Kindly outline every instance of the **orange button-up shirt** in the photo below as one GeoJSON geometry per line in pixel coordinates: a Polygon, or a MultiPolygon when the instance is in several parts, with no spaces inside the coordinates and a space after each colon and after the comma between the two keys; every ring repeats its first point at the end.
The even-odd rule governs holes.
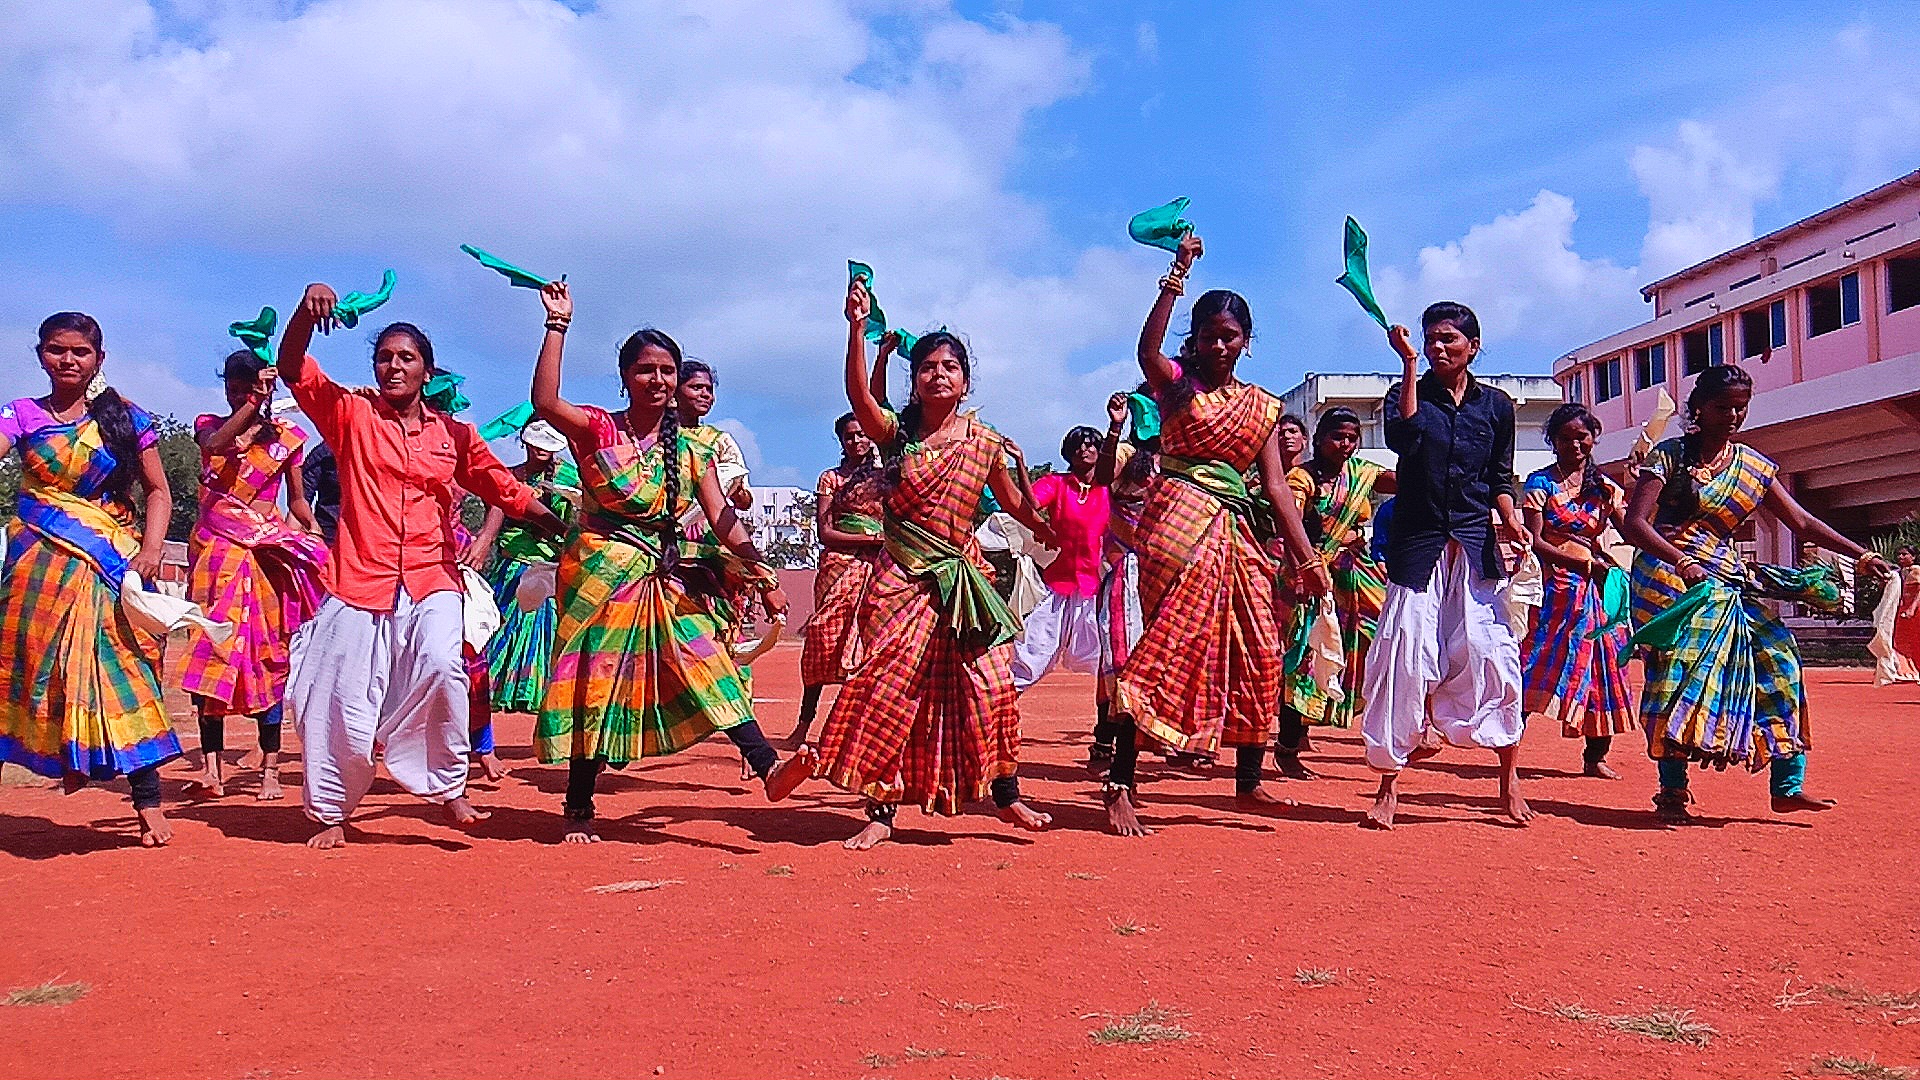
{"type": "Polygon", "coordinates": [[[536,495],[498,460],[472,425],[426,407],[418,420],[400,417],[372,388],[344,388],[330,379],[310,355],[289,390],[333,452],[338,465],[341,499],[338,535],[325,571],[329,590],[343,601],[364,611],[391,612],[402,587],[415,602],[437,591],[462,589],[452,523],[454,507],[462,489],[515,516],[525,516],[536,495]]]}

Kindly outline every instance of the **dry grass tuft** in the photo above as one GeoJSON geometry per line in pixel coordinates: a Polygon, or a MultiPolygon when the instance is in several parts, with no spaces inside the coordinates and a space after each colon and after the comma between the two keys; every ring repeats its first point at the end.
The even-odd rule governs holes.
{"type": "Polygon", "coordinates": [[[1669,1042],[1705,1047],[1718,1032],[1711,1026],[1695,1019],[1692,1011],[1660,1006],[1642,1014],[1610,1015],[1594,1011],[1575,1003],[1551,1006],[1550,1014],[1560,1018],[1580,1022],[1602,1023],[1620,1031],[1669,1042]]]}
{"type": "Polygon", "coordinates": [[[1195,1035],[1174,1022],[1187,1016],[1152,1001],[1146,1006],[1130,1016],[1111,1019],[1103,1026],[1089,1033],[1091,1040],[1102,1045],[1133,1045],[1185,1040],[1195,1035]]]}
{"type": "Polygon", "coordinates": [[[1912,1068],[1883,1065],[1872,1058],[1860,1059],[1846,1056],[1828,1055],[1815,1060],[1814,1065],[1825,1073],[1853,1077],[1859,1080],[1911,1080],[1916,1074],[1912,1068]]]}
{"type": "Polygon", "coordinates": [[[1309,987],[1323,987],[1337,983],[1337,976],[1335,972],[1326,969],[1310,968],[1297,968],[1292,979],[1298,984],[1309,987]]]}
{"type": "Polygon", "coordinates": [[[43,1005],[62,1006],[70,1004],[85,996],[92,988],[85,982],[61,983],[50,980],[37,986],[19,988],[10,992],[3,1001],[6,1006],[39,1006],[43,1005]]]}
{"type": "Polygon", "coordinates": [[[587,891],[598,894],[608,894],[651,891],[674,885],[685,884],[681,879],[666,879],[662,880],[631,880],[590,887],[587,891]]]}
{"type": "Polygon", "coordinates": [[[772,877],[791,877],[794,873],[793,866],[782,864],[768,867],[765,872],[766,875],[772,877]]]}
{"type": "Polygon", "coordinates": [[[1149,928],[1140,925],[1129,919],[1109,924],[1113,932],[1120,936],[1134,936],[1146,933],[1149,928]]]}

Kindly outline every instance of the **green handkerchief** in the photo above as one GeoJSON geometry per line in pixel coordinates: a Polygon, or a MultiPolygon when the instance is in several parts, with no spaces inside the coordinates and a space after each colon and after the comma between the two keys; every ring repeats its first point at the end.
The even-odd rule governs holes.
{"type": "Polygon", "coordinates": [[[1137,392],[1128,395],[1127,405],[1131,421],[1132,437],[1137,440],[1144,441],[1159,437],[1161,422],[1157,402],[1147,395],[1137,392]]]}
{"type": "Polygon", "coordinates": [[[1695,584],[1663,611],[1649,619],[1631,636],[1631,643],[1662,651],[1673,650],[1697,614],[1706,606],[1715,604],[1728,605],[1738,602],[1738,590],[1714,578],[1707,578],[1695,584]]]}
{"type": "Polygon", "coordinates": [[[357,326],[360,318],[378,308],[389,300],[397,280],[396,271],[389,269],[384,272],[381,288],[371,293],[356,291],[337,299],[334,316],[341,324],[350,329],[357,326]]]}
{"type": "Polygon", "coordinates": [[[460,390],[464,376],[451,372],[441,372],[428,380],[423,388],[422,395],[426,402],[444,413],[456,414],[470,407],[471,402],[460,390]]]}
{"type": "Polygon", "coordinates": [[[899,344],[897,350],[897,354],[904,358],[909,356],[920,337],[905,330],[896,328],[895,332],[899,335],[899,344]]]}
{"type": "Polygon", "coordinates": [[[245,345],[258,357],[271,365],[274,359],[270,346],[277,324],[277,313],[272,307],[263,307],[255,321],[230,323],[229,334],[245,345]]]}
{"type": "Polygon", "coordinates": [[[490,441],[505,438],[518,433],[534,418],[534,409],[530,402],[523,402],[476,429],[482,438],[490,441]]]}
{"type": "Polygon", "coordinates": [[[515,287],[541,289],[550,284],[551,280],[529,272],[513,264],[507,262],[469,244],[461,244],[461,250],[474,258],[484,266],[501,274],[515,287]]]}
{"type": "Polygon", "coordinates": [[[1191,199],[1186,197],[1180,197],[1167,204],[1136,214],[1128,223],[1128,231],[1131,238],[1137,242],[1172,252],[1177,251],[1180,241],[1194,230],[1192,223],[1183,217],[1191,199]]]}
{"type": "Polygon", "coordinates": [[[1367,259],[1368,237],[1356,220],[1350,216],[1345,219],[1344,254],[1345,271],[1336,281],[1351,293],[1367,313],[1383,328],[1389,328],[1389,323],[1373,294],[1367,259]]]}
{"type": "Polygon", "coordinates": [[[886,331],[886,317],[873,290],[874,272],[868,264],[853,260],[848,260],[849,281],[864,281],[867,287],[870,303],[870,312],[864,323],[863,335],[867,341],[877,343],[886,331]]]}

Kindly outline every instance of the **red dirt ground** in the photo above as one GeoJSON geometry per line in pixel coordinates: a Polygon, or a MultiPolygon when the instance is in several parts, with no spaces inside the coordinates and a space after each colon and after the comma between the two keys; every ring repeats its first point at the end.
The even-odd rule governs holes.
{"type": "MultiPolygon", "coordinates": [[[[1517,831],[1492,818],[1492,756],[1451,751],[1405,778],[1402,827],[1387,835],[1355,828],[1371,785],[1352,735],[1320,736],[1321,781],[1284,785],[1300,807],[1271,817],[1236,810],[1228,779],[1145,772],[1149,839],[1104,836],[1095,786],[1080,769],[1091,689],[1085,677],[1054,677],[1027,698],[1026,790],[1058,831],[1027,837],[982,812],[946,821],[903,811],[899,841],[862,856],[837,845],[861,824],[854,799],[816,783],[778,807],[744,784],[725,740],[602,781],[607,842],[586,848],[556,846],[564,771],[515,756],[516,775],[474,793],[495,815],[469,838],[384,781],[364,807],[358,842],[337,853],[309,853],[298,803],[255,804],[250,777],[219,804],[179,804],[184,763],[167,770],[178,836],[164,852],[137,848],[123,786],[71,795],[16,783],[0,789],[0,991],[59,979],[93,987],[70,1006],[1,1007],[3,1076],[812,1076],[886,1078],[1093,1076],[1810,1076],[1824,1055],[1920,1064],[1920,1007],[1842,999],[1920,991],[1920,929],[1910,737],[1920,725],[1920,691],[1873,688],[1865,671],[1816,671],[1810,685],[1819,734],[1810,781],[1842,806],[1817,818],[1771,816],[1762,777],[1714,774],[1696,781],[1704,825],[1658,829],[1646,809],[1654,770],[1628,737],[1614,755],[1624,781],[1578,779],[1578,745],[1540,724],[1526,742],[1536,825],[1517,831]],[[1705,1048],[1664,1042],[1553,1014],[1567,1003],[1614,1016],[1685,1007],[1719,1032],[1705,1048]],[[1149,1045],[1096,1045],[1089,1032],[1152,1002],[1174,1010],[1190,1039],[1149,1045]],[[668,883],[652,891],[594,894],[592,886],[637,880],[668,883]],[[1302,968],[1333,972],[1331,986],[1301,985],[1302,968]]],[[[797,652],[785,646],[759,665],[769,733],[783,736],[795,709],[797,652]]],[[[525,746],[529,719],[504,719],[502,746],[525,746]]]]}

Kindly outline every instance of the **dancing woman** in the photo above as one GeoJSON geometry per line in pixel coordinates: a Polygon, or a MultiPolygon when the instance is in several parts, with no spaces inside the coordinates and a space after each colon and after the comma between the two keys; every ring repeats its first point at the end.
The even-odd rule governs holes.
{"type": "Polygon", "coordinates": [[[1317,422],[1312,455],[1287,475],[1308,534],[1329,571],[1345,661],[1337,700],[1314,682],[1304,660],[1315,608],[1309,604],[1294,605],[1288,632],[1288,668],[1275,755],[1281,773],[1297,780],[1315,776],[1298,758],[1306,723],[1346,728],[1362,710],[1366,654],[1373,639],[1387,584],[1384,568],[1372,557],[1365,531],[1375,495],[1392,495],[1396,489],[1396,473],[1359,457],[1360,419],[1352,409],[1334,406],[1322,414],[1317,422]]]}
{"type": "Polygon", "coordinates": [[[1763,506],[1794,533],[1854,558],[1858,569],[1886,575],[1887,563],[1807,513],[1778,482],[1775,462],[1735,439],[1751,403],[1752,379],[1741,367],[1712,366],[1698,376],[1685,404],[1692,432],[1661,443],[1642,461],[1625,520],[1625,535],[1639,550],[1632,567],[1633,621],[1641,627],[1706,581],[1705,602],[1691,612],[1668,648],[1648,645],[1639,715],[1661,778],[1654,804],[1661,819],[1680,823],[1691,818],[1687,765],[1769,767],[1772,810],[1777,813],[1826,810],[1834,803],[1804,793],[1805,752],[1813,746],[1799,656],[1793,636],[1762,598],[1837,606],[1838,590],[1826,577],[1769,566],[1743,566],[1736,539],[1739,528],[1763,506]]]}
{"type": "Polygon", "coordinates": [[[984,574],[985,564],[973,536],[983,490],[991,489],[1001,507],[1046,541],[1052,533],[1008,470],[1012,444],[960,406],[970,389],[970,363],[964,342],[943,330],[920,337],[909,354],[911,401],[898,414],[880,403],[869,382],[863,326],[872,304],[862,281],[850,282],[844,311],[849,322],[845,385],[857,422],[886,452],[888,480],[884,506],[884,547],[858,608],[846,682],[829,715],[819,745],[819,770],[836,786],[865,795],[868,824],[845,844],[863,850],[890,837],[900,804],[949,815],[990,793],[1003,819],[1029,830],[1043,830],[1052,819],[1027,807],[1018,796],[1019,713],[1009,658],[1016,622],[984,574]]]}
{"type": "Polygon", "coordinates": [[[51,384],[47,395],[0,405],[0,455],[18,449],[21,475],[17,515],[6,525],[6,556],[0,576],[0,760],[61,781],[67,791],[122,775],[128,777],[143,846],[169,843],[173,833],[162,809],[158,766],[182,753],[164,710],[158,672],[162,641],[133,628],[117,603],[124,575],[130,570],[151,581],[160,568],[171,503],[153,418],[105,385],[100,373],[106,356],[100,325],[84,313],[62,312],[45,319],[38,330],[37,357],[51,384]],[[134,483],[145,490],[135,534],[134,483]]]}
{"type": "Polygon", "coordinates": [[[1116,393],[1107,400],[1109,426],[1100,447],[1093,482],[1108,489],[1108,516],[1102,547],[1103,569],[1097,593],[1096,616],[1099,644],[1096,691],[1096,722],[1088,757],[1088,768],[1102,773],[1111,765],[1122,726],[1113,721],[1110,707],[1118,676],[1144,627],[1139,591],[1139,564],[1136,529],[1150,483],[1158,471],[1159,412],[1144,383],[1133,393],[1116,393]],[[1129,439],[1122,443],[1130,418],[1133,426],[1129,439]]]}
{"type": "Polygon", "coordinates": [[[1191,267],[1203,250],[1199,237],[1190,235],[1182,242],[1140,334],[1139,361],[1162,411],[1160,472],[1150,483],[1136,533],[1143,629],[1117,680],[1111,713],[1122,725],[1103,795],[1112,828],[1122,835],[1145,835],[1132,803],[1138,750],[1137,730],[1178,751],[1210,752],[1223,743],[1237,748],[1236,789],[1241,799],[1257,804],[1278,802],[1260,787],[1260,768],[1278,707],[1281,676],[1280,618],[1274,592],[1279,569],[1263,549],[1272,522],[1283,539],[1301,592],[1318,597],[1330,587],[1325,567],[1308,538],[1286,482],[1279,437],[1280,401],[1267,391],[1238,379],[1234,369],[1254,330],[1246,300],[1227,290],[1210,291],[1195,301],[1188,336],[1174,359],[1161,354],[1171,314],[1191,267]],[[1257,464],[1265,507],[1248,488],[1245,474],[1257,464]]]}
{"type": "Polygon", "coordinates": [[[1591,455],[1602,425],[1583,404],[1569,402],[1556,408],[1545,423],[1546,437],[1555,454],[1555,464],[1529,474],[1522,488],[1522,512],[1544,572],[1542,604],[1521,652],[1524,673],[1523,710],[1558,721],[1565,738],[1584,738],[1584,775],[1609,779],[1619,776],[1605,761],[1614,735],[1633,730],[1633,706],[1626,673],[1627,627],[1623,624],[1607,629],[1603,598],[1604,575],[1615,569],[1601,536],[1609,524],[1619,526],[1624,510],[1624,492],[1598,470],[1591,455]]]}
{"type": "Polygon", "coordinates": [[[194,423],[202,459],[200,512],[190,539],[188,595],[211,619],[232,624],[233,634],[220,643],[197,631],[186,662],[181,686],[197,704],[204,770],[195,787],[208,798],[224,795],[223,755],[226,718],[233,716],[254,717],[263,761],[259,800],[282,798],[278,772],[290,639],[326,600],[321,576],[327,551],[307,500],[301,469],[307,434],[295,425],[266,415],[275,387],[274,369],[251,351],[239,350],[226,357],[222,374],[229,411],[225,416],[204,413],[194,423]],[[286,492],[287,515],[279,507],[283,484],[286,492]]]}
{"type": "Polygon", "coordinates": [[[718,729],[735,743],[774,801],[785,797],[808,772],[802,758],[783,767],[755,721],[747,686],[724,640],[724,626],[708,599],[692,595],[680,579],[684,538],[680,521],[696,505],[736,561],[731,572],[758,591],[769,619],[783,618],[787,604],[772,573],[725,499],[712,460],[680,432],[674,400],[682,358],[678,344],[659,330],[642,329],[619,348],[617,366],[629,407],[616,413],[570,402],[560,395],[563,350],[574,307],[566,284],[554,282],[542,290],[546,328],[530,392],[536,413],[567,437],[580,471],[585,502],[580,520],[560,559],[553,673],[538,718],[534,742],[542,762],[569,762],[563,840],[569,843],[596,842],[594,790],[601,769],[682,751],[718,729]]]}
{"type": "Polygon", "coordinates": [[[453,521],[460,490],[556,531],[562,526],[494,456],[472,426],[435,408],[422,395],[428,379],[438,372],[428,336],[412,323],[391,323],[374,338],[373,388],[348,389],[333,381],[306,352],[315,331],[331,332],[338,300],[331,287],[310,284],[284,332],[278,356],[279,373],[337,458],[342,499],[336,543],[330,552],[325,574],[330,598],[294,637],[285,705],[304,746],[304,811],[323,827],[307,844],[322,849],[347,843],[344,825],[373,783],[377,752],[394,780],[410,793],[443,806],[448,822],[464,828],[488,816],[466,800],[471,684],[463,661],[463,588],[453,521]]]}
{"type": "Polygon", "coordinates": [[[875,447],[850,411],[835,421],[835,433],[843,452],[839,465],[820,474],[816,486],[816,524],[822,548],[813,585],[813,614],[809,617],[801,660],[803,695],[797,724],[786,743],[791,750],[803,746],[816,713],[823,686],[844,682],[843,660],[859,604],[883,545],[882,529],[884,477],[875,458],[875,447]]]}

